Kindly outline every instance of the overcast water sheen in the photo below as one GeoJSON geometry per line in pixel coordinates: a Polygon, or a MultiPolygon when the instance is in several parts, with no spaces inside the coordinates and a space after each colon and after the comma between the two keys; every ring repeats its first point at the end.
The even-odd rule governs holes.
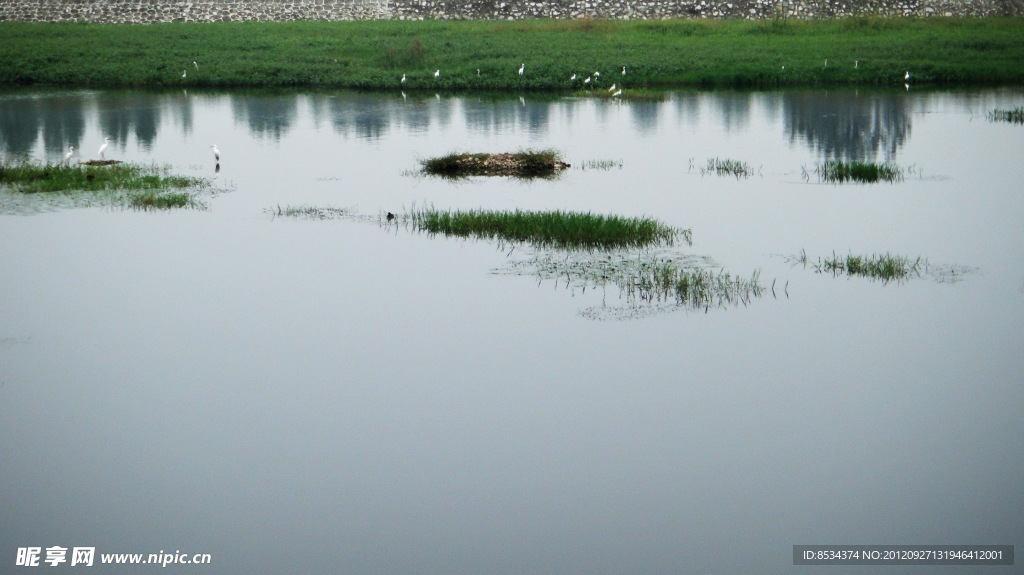
{"type": "MultiPolygon", "coordinates": [[[[675,92],[650,101],[388,93],[9,92],[0,96],[0,154],[59,162],[70,144],[89,160],[109,136],[105,158],[170,166],[177,173],[211,178],[202,210],[149,211],[0,192],[0,572],[14,571],[18,547],[96,547],[97,558],[90,574],[161,571],[99,565],[99,553],[210,553],[213,564],[168,566],[167,572],[204,574],[437,574],[926,573],[936,567],[794,567],[794,544],[1006,544],[1024,547],[1024,259],[1024,127],[987,120],[988,111],[1022,106],[1022,90],[926,91],[675,92]],[[678,244],[664,257],[758,281],[763,290],[739,302],[692,306],[634,301],[616,287],[537,269],[568,255],[491,242],[434,237],[382,219],[389,210],[403,216],[413,205],[461,209],[558,209],[654,218],[692,232],[692,245],[678,244]],[[421,159],[454,151],[500,152],[556,148],[573,167],[554,180],[473,179],[454,182],[415,175],[421,159]],[[887,253],[928,261],[918,276],[894,283],[814,272],[819,257],[887,253]],[[818,182],[815,165],[830,158],[895,163],[907,173],[899,183],[837,185],[818,182]],[[346,208],[352,217],[317,219],[273,216],[287,206],[346,208]],[[702,169],[715,157],[749,163],[749,177],[719,176],[702,169]],[[216,171],[211,144],[223,154],[216,171]]],[[[980,567],[940,567],[943,573],[973,573],[980,567]]],[[[986,574],[1011,573],[1015,567],[987,567],[986,574]]]]}

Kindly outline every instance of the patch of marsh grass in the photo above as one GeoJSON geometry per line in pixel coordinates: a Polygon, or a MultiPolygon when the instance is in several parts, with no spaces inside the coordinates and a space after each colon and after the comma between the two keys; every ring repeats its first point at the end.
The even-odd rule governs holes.
{"type": "Polygon", "coordinates": [[[580,169],[587,170],[585,169],[602,170],[607,171],[615,169],[622,169],[623,165],[623,160],[588,160],[579,165],[580,169]]]}
{"type": "Polygon", "coordinates": [[[1024,107],[1017,107],[1017,108],[1006,110],[998,109],[988,112],[987,116],[989,121],[1000,122],[1006,122],[1018,124],[1024,124],[1024,107]]]}
{"type": "Polygon", "coordinates": [[[46,163],[42,164],[27,162],[10,163],[4,162],[0,164],[0,184],[16,192],[30,193],[114,190],[161,190],[204,186],[208,183],[205,179],[171,175],[169,167],[122,164],[104,166],[84,166],[46,163]]]}
{"type": "Polygon", "coordinates": [[[890,163],[879,164],[855,161],[847,162],[836,160],[821,163],[817,165],[816,170],[819,176],[819,180],[830,183],[844,183],[848,182],[869,183],[902,181],[904,177],[904,171],[899,167],[890,163]]]}
{"type": "Polygon", "coordinates": [[[444,211],[433,209],[414,209],[408,218],[416,229],[435,234],[528,243],[533,246],[563,249],[602,250],[663,245],[671,245],[681,236],[689,242],[689,230],[678,230],[650,218],[633,218],[577,212],[550,211],[544,212],[516,211],[444,211]]]}
{"type": "Polygon", "coordinates": [[[133,207],[144,210],[172,209],[177,208],[201,208],[205,206],[198,202],[193,195],[185,192],[166,192],[148,191],[141,194],[132,196],[130,203],[133,207]]]}
{"type": "Polygon", "coordinates": [[[525,150],[514,153],[491,154],[487,153],[452,153],[440,157],[421,160],[422,173],[454,179],[472,176],[509,176],[525,178],[551,177],[570,165],[563,162],[559,153],[551,149],[543,150],[525,150]]]}

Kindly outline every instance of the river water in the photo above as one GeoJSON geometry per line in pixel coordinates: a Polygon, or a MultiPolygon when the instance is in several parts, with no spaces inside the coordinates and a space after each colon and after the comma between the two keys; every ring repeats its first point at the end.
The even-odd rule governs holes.
{"type": "Polygon", "coordinates": [[[1024,200],[1024,127],[988,120],[989,111],[1021,106],[1020,90],[879,91],[675,92],[648,99],[502,97],[415,93],[5,92],[0,99],[0,151],[4,158],[59,162],[70,144],[87,161],[109,136],[104,158],[170,166],[174,173],[210,178],[199,209],[141,212],[106,201],[0,192],[0,518],[0,564],[13,570],[20,548],[95,547],[95,573],[130,571],[100,563],[100,553],[210,554],[212,564],[167,566],[180,573],[511,574],[877,572],[879,567],[795,567],[794,544],[1019,544],[1024,542],[1024,354],[1024,200]],[[403,218],[423,205],[446,209],[553,209],[651,217],[692,232],[692,241],[659,255],[758,282],[763,289],[736,302],[641,302],[612,283],[545,270],[554,262],[604,258],[417,233],[403,218]],[[554,147],[573,166],[555,180],[437,179],[418,175],[419,160],[455,151],[500,152],[554,147]],[[922,260],[917,273],[895,282],[815,271],[822,257],[885,253],[922,260]],[[821,182],[816,167],[831,159],[894,163],[903,180],[872,184],[821,182]],[[715,159],[743,163],[746,175],[720,175],[707,167],[715,159]],[[328,218],[284,216],[289,208],[313,207],[328,218]]]}

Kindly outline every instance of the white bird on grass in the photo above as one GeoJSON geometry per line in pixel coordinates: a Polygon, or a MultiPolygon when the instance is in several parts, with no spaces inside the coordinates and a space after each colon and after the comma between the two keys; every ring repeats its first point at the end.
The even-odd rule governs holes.
{"type": "Polygon", "coordinates": [[[109,138],[105,136],[104,141],[104,142],[99,149],[98,154],[101,158],[104,158],[104,153],[107,148],[108,148],[109,142],[109,138]]]}
{"type": "Polygon", "coordinates": [[[220,152],[216,144],[210,146],[214,153],[216,162],[219,164],[220,158],[220,152]]]}
{"type": "Polygon", "coordinates": [[[570,81],[575,81],[577,77],[577,76],[574,72],[570,78],[570,81]]]}
{"type": "Polygon", "coordinates": [[[616,88],[616,84],[612,83],[614,84],[607,90],[610,92],[614,91],[616,88]]]}
{"type": "Polygon", "coordinates": [[[613,96],[611,97],[617,97],[621,95],[622,93],[622,89],[620,89],[611,95],[613,96]]]}
{"type": "Polygon", "coordinates": [[[523,76],[525,68],[525,63],[522,63],[520,69],[519,67],[518,72],[519,76],[523,76]]]}
{"type": "Polygon", "coordinates": [[[182,77],[183,79],[187,77],[187,72],[188,71],[184,70],[183,71],[182,77]]]}
{"type": "Polygon", "coordinates": [[[199,67],[196,61],[193,61],[193,65],[196,71],[197,70],[198,72],[199,67]]]}
{"type": "Polygon", "coordinates": [[[624,77],[626,74],[626,68],[625,65],[622,69],[621,75],[622,74],[624,77]]]}
{"type": "Polygon", "coordinates": [[[69,151],[65,154],[64,161],[65,164],[69,164],[70,160],[74,154],[74,148],[73,146],[69,146],[69,151]]]}
{"type": "Polygon", "coordinates": [[[406,76],[404,73],[400,81],[401,84],[405,84],[406,82],[406,76]]]}
{"type": "Polygon", "coordinates": [[[439,79],[440,73],[439,69],[437,69],[434,74],[434,77],[439,79]]]}

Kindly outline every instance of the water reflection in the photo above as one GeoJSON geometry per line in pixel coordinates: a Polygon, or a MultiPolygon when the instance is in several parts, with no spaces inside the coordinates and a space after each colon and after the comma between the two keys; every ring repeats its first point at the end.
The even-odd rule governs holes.
{"type": "MultiPolygon", "coordinates": [[[[36,154],[37,138],[42,135],[41,155],[54,158],[72,145],[91,154],[91,142],[82,142],[94,108],[97,130],[122,150],[133,135],[142,148],[149,151],[161,130],[177,129],[186,136],[192,132],[197,98],[214,105],[226,99],[233,119],[256,138],[280,141],[298,122],[306,109],[316,126],[329,122],[339,134],[376,141],[394,130],[422,132],[432,125],[448,126],[458,117],[473,134],[499,133],[517,125],[536,137],[549,134],[557,116],[571,123],[581,110],[591,110],[599,123],[617,107],[602,99],[516,99],[473,96],[454,98],[419,93],[388,95],[349,92],[309,94],[279,93],[256,93],[198,96],[183,91],[166,93],[124,92],[31,94],[10,96],[0,102],[0,150],[9,157],[36,154]]],[[[783,134],[792,143],[803,143],[816,157],[866,161],[879,157],[892,161],[910,138],[914,103],[930,96],[917,94],[801,91],[770,93],[727,92],[719,93],[666,93],[665,98],[625,102],[633,128],[642,135],[654,132],[671,110],[681,120],[692,124],[710,116],[726,134],[747,129],[756,113],[771,119],[780,115],[783,134]]]]}
{"type": "Polygon", "coordinates": [[[894,161],[900,148],[904,146],[911,133],[910,99],[896,93],[861,94],[857,92],[834,93],[817,91],[790,93],[783,100],[783,112],[786,134],[791,142],[803,141],[820,158],[854,161],[875,161],[880,155],[884,161],[894,161]]]}

